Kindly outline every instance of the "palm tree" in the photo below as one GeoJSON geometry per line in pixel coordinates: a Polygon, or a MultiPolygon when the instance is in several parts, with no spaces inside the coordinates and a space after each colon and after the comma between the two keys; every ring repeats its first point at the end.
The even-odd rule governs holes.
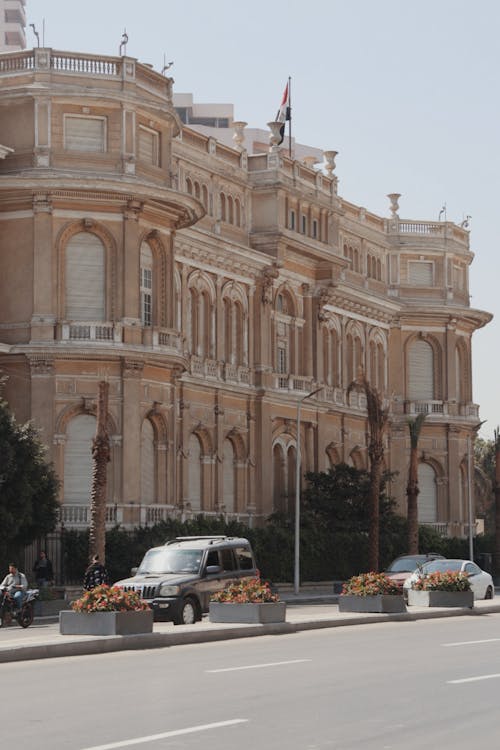
{"type": "Polygon", "coordinates": [[[419,492],[418,479],[418,442],[420,434],[426,415],[420,412],[414,420],[408,420],[408,426],[410,434],[410,458],[407,488],[407,511],[408,533],[408,554],[418,554],[418,496],[419,492]]]}
{"type": "Polygon", "coordinates": [[[95,554],[99,555],[100,562],[104,564],[105,558],[105,522],[107,487],[107,464],[110,459],[110,442],[107,427],[109,386],[108,382],[100,381],[99,386],[97,408],[97,417],[96,434],[92,444],[93,472],[91,495],[91,518],[89,540],[89,552],[91,557],[95,554]]]}
{"type": "Polygon", "coordinates": [[[369,517],[369,565],[371,571],[378,571],[379,567],[379,513],[380,491],[384,456],[383,435],[388,423],[388,410],[382,408],[382,400],[378,391],[370,385],[364,374],[363,369],[359,368],[358,377],[348,385],[347,398],[354,389],[361,390],[365,393],[367,404],[369,435],[368,455],[370,464],[369,517]]]}

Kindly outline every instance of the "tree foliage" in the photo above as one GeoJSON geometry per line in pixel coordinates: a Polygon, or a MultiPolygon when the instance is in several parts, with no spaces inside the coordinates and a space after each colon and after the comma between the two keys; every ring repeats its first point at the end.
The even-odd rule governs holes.
{"type": "Polygon", "coordinates": [[[57,521],[58,504],[57,500],[58,480],[52,467],[45,459],[44,448],[33,425],[29,422],[23,425],[17,424],[5,401],[0,401],[0,546],[2,557],[13,554],[39,537],[53,530],[57,521]]]}

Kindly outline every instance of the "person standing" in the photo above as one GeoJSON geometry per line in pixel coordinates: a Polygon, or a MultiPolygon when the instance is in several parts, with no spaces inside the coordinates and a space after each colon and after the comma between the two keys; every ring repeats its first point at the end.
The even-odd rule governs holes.
{"type": "Polygon", "coordinates": [[[33,567],[33,570],[35,574],[37,586],[42,587],[48,586],[54,579],[52,564],[45,551],[42,550],[33,567]]]}
{"type": "Polygon", "coordinates": [[[98,586],[104,584],[108,584],[109,581],[107,572],[105,566],[99,561],[99,557],[97,554],[92,557],[90,564],[85,572],[83,586],[85,590],[89,591],[98,586]]]}
{"type": "Polygon", "coordinates": [[[22,606],[24,595],[28,587],[27,577],[17,569],[17,565],[14,563],[9,563],[9,572],[5,577],[0,585],[0,589],[6,590],[9,596],[13,599],[14,607],[20,610],[22,606]]]}

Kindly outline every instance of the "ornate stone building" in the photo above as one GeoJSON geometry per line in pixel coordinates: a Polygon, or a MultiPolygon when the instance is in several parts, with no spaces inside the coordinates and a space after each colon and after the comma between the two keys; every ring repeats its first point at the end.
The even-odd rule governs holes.
{"type": "Polygon", "coordinates": [[[478,424],[478,409],[472,399],[471,342],[473,331],[489,322],[490,315],[469,307],[468,268],[472,260],[467,229],[452,224],[399,219],[397,195],[392,195],[390,218],[382,218],[338,196],[334,151],[325,151],[323,167],[293,160],[277,148],[275,127],[270,150],[252,155],[242,149],[242,123],[235,123],[234,148],[182,125],[172,103],[172,81],[129,57],[101,57],[41,48],[0,57],[0,143],[12,150],[0,163],[0,368],[8,377],[4,392],[18,420],[35,419],[61,480],[62,517],[68,527],[87,524],[97,387],[101,379],[109,381],[111,454],[107,521],[129,524],[150,523],[170,515],[221,514],[258,524],[274,510],[293,507],[299,402],[303,470],[324,470],[340,460],[367,467],[367,418],[362,396],[345,394],[360,365],[385,398],[392,414],[386,442],[386,467],[398,473],[391,490],[404,514],[409,445],[407,418],[422,411],[428,415],[420,442],[420,520],[461,535],[467,520],[467,445],[478,424]]]}

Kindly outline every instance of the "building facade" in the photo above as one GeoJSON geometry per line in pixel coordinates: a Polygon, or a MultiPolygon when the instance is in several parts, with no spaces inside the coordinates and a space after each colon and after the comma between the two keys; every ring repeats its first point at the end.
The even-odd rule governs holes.
{"type": "Polygon", "coordinates": [[[26,13],[25,9],[26,5],[26,0],[0,0],[0,53],[20,51],[26,48],[26,13]]]}
{"type": "Polygon", "coordinates": [[[235,123],[234,148],[182,124],[172,102],[172,81],[132,58],[93,56],[41,48],[0,57],[0,143],[12,151],[0,163],[0,369],[8,378],[3,392],[18,420],[35,419],[61,481],[60,500],[65,526],[87,525],[98,383],[106,379],[110,389],[109,420],[112,456],[108,476],[108,522],[130,525],[199,514],[220,514],[258,525],[273,511],[294,508],[297,434],[300,428],[302,470],[325,470],[342,460],[367,469],[367,417],[363,395],[346,391],[361,367],[385,400],[391,416],[385,449],[386,467],[397,473],[390,490],[404,514],[409,451],[408,419],[423,411],[427,416],[420,442],[420,520],[451,534],[463,534],[467,524],[468,454],[480,418],[472,397],[471,335],[492,316],[469,306],[468,269],[472,259],[467,230],[452,223],[400,219],[397,194],[390,195],[390,217],[382,218],[338,196],[334,151],[325,151],[323,169],[290,158],[278,146],[274,129],[268,153],[251,154],[242,148],[241,123],[235,123]]]}

